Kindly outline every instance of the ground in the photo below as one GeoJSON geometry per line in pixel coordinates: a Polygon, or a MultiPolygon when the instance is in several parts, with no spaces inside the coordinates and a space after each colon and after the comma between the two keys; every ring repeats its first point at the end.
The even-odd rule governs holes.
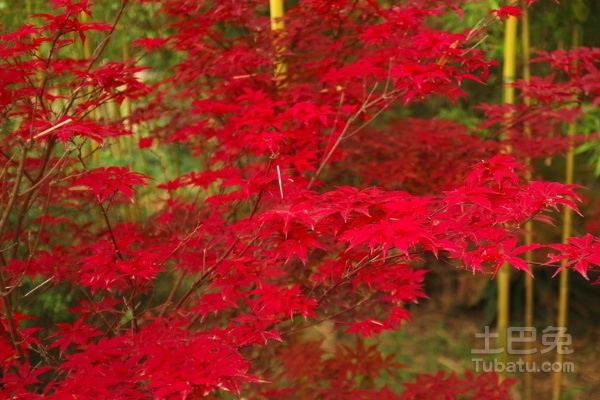
{"type": "MultiPolygon", "coordinates": [[[[459,273],[450,288],[442,289],[438,287],[434,296],[418,305],[412,307],[413,319],[399,332],[385,334],[380,339],[380,345],[387,351],[398,353],[398,360],[408,366],[400,372],[400,380],[413,380],[416,374],[440,370],[461,374],[468,370],[474,370],[475,364],[471,358],[482,356],[471,354],[471,349],[483,349],[483,339],[476,339],[475,333],[482,333],[485,326],[494,322],[489,313],[490,308],[483,304],[468,310],[463,302],[467,300],[473,302],[466,297],[461,298],[456,289],[461,289],[461,278],[470,279],[459,273]],[[452,298],[452,288],[455,294],[452,298]]],[[[600,324],[593,323],[599,319],[585,319],[574,310],[571,314],[573,329],[568,330],[572,337],[573,353],[565,356],[565,362],[573,362],[574,372],[563,374],[563,392],[562,399],[577,400],[597,399],[600,391],[600,324]]],[[[552,373],[533,373],[534,399],[550,399],[552,391],[552,373]]],[[[538,351],[533,356],[533,361],[540,365],[544,362],[554,362],[555,351],[541,354],[543,347],[541,340],[536,340],[538,351]]],[[[523,399],[521,383],[514,387],[512,395],[515,400],[523,399]]],[[[472,283],[471,291],[480,290],[480,296],[484,294],[483,283],[472,283]]],[[[516,373],[508,375],[523,381],[523,374],[516,373]]],[[[515,355],[509,361],[516,361],[520,356],[515,355]]],[[[486,356],[489,361],[494,359],[490,356],[486,356]]],[[[600,289],[595,287],[596,292],[600,289]]]]}

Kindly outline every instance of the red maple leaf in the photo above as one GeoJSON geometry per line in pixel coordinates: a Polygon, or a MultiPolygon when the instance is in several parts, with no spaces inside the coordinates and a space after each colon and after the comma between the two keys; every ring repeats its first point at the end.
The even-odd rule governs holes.
{"type": "Polygon", "coordinates": [[[506,20],[510,17],[520,17],[523,13],[523,11],[521,7],[517,6],[504,6],[497,9],[490,11],[490,13],[496,15],[501,21],[505,21],[506,20]]]}

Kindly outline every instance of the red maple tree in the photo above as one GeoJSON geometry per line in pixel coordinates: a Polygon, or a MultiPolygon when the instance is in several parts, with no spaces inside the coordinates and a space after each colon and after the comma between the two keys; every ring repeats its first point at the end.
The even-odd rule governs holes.
{"type": "MultiPolygon", "coordinates": [[[[113,23],[86,22],[92,10],[90,1],[52,0],[53,14],[37,14],[17,30],[0,35],[0,111],[4,119],[1,141],[1,256],[0,393],[7,398],[220,398],[225,390],[251,398],[398,398],[398,394],[375,379],[401,366],[362,338],[399,328],[410,316],[405,306],[426,296],[423,288],[424,270],[417,265],[425,254],[460,260],[466,269],[493,275],[503,263],[528,271],[521,254],[542,245],[518,246],[520,227],[531,218],[543,219],[559,206],[577,209],[575,188],[551,182],[524,181],[519,157],[551,155],[564,150],[566,141],[546,142],[548,129],[581,114],[572,102],[598,98],[597,49],[541,54],[539,60],[563,69],[566,79],[542,78],[517,85],[525,95],[542,101],[531,108],[484,105],[492,138],[483,139],[454,121],[397,118],[381,124],[379,115],[436,96],[454,100],[465,95],[460,85],[466,79],[482,82],[492,64],[476,46],[482,30],[454,33],[436,29],[431,21],[459,9],[453,0],[422,0],[384,7],[371,0],[302,1],[286,12],[286,30],[271,32],[267,2],[227,0],[216,2],[161,1],[159,11],[169,22],[168,36],[140,38],[133,43],[142,53],[168,48],[183,56],[157,84],[143,83],[138,74],[147,69],[133,60],[106,63],[102,57],[128,2],[122,2],[113,23]],[[140,138],[136,157],[155,147],[177,143],[191,151],[196,168],[171,179],[92,160],[102,146],[133,134],[140,138]],[[69,297],[68,315],[44,325],[41,315],[27,314],[41,293],[69,297]],[[326,320],[354,341],[342,341],[327,355],[320,342],[303,339],[301,332],[326,320]],[[106,104],[140,99],[140,107],[125,118],[92,118],[94,110],[106,104]],[[91,56],[76,58],[73,50],[93,33],[105,36],[91,56]],[[121,213],[134,200],[147,210],[127,223],[121,213]],[[523,141],[522,124],[526,119],[533,134],[523,141]],[[507,143],[516,148],[514,156],[499,154],[507,143]],[[152,185],[141,202],[135,188],[152,185]],[[286,66],[286,73],[273,74],[276,63],[286,66]],[[540,142],[551,144],[532,155],[540,142]],[[510,132],[500,141],[498,132],[510,132]]],[[[406,384],[401,399],[432,398],[432,393],[453,397],[506,398],[511,380],[500,382],[494,374],[455,376],[431,373],[406,384]]],[[[588,236],[555,246],[548,263],[564,259],[580,273],[597,264],[597,239],[588,236]]],[[[503,8],[497,17],[519,14],[516,10],[503,8]]]]}

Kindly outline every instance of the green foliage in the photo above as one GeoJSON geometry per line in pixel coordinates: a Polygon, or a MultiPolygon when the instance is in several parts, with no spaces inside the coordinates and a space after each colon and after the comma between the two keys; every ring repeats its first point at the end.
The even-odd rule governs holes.
{"type": "Polygon", "coordinates": [[[577,133],[585,135],[590,138],[576,148],[577,154],[583,154],[587,155],[587,161],[588,165],[592,170],[595,177],[600,177],[600,137],[597,136],[600,134],[600,110],[596,107],[586,107],[584,114],[577,127],[577,133]]]}

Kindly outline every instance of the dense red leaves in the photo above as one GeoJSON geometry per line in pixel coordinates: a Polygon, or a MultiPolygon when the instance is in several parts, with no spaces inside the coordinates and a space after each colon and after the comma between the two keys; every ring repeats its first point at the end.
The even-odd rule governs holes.
{"type": "Polygon", "coordinates": [[[365,136],[357,135],[350,138],[347,147],[347,158],[337,161],[336,166],[361,177],[365,186],[375,185],[389,189],[400,189],[416,194],[429,194],[453,188],[461,182],[468,167],[499,152],[501,144],[496,141],[483,139],[474,132],[470,132],[468,128],[453,121],[437,119],[426,120],[413,118],[392,121],[385,130],[366,129],[365,136]]]}
{"type": "Polygon", "coordinates": [[[265,285],[261,288],[251,291],[249,295],[256,295],[256,299],[248,299],[249,305],[253,313],[259,318],[270,317],[291,318],[296,315],[306,316],[316,316],[312,310],[318,305],[314,299],[306,299],[301,294],[299,288],[280,288],[265,285]]]}
{"type": "Polygon", "coordinates": [[[135,398],[147,398],[148,393],[153,393],[153,398],[162,399],[189,397],[202,397],[217,389],[239,392],[241,381],[257,381],[254,377],[245,373],[250,365],[234,347],[230,346],[220,336],[219,332],[191,335],[180,329],[165,327],[164,323],[158,321],[142,329],[139,333],[111,338],[102,338],[83,352],[74,353],[68,356],[60,368],[67,377],[61,382],[54,382],[52,389],[54,397],[79,396],[87,398],[106,397],[135,398]]]}
{"type": "Polygon", "coordinates": [[[383,323],[370,319],[358,322],[352,323],[346,332],[352,333],[354,332],[358,332],[367,337],[371,337],[374,334],[380,334],[384,330],[385,326],[383,323]]]}
{"type": "Polygon", "coordinates": [[[149,137],[144,137],[146,138],[140,138],[138,142],[138,147],[141,149],[149,148],[151,147],[153,142],[153,138],[149,137]]]}
{"type": "Polygon", "coordinates": [[[383,355],[375,345],[367,345],[359,336],[354,345],[337,345],[324,360],[326,354],[319,341],[306,341],[302,343],[291,344],[277,355],[284,367],[281,372],[273,374],[273,380],[280,382],[282,387],[277,389],[264,389],[260,392],[261,398],[274,399],[313,398],[317,396],[324,399],[349,398],[365,399],[398,398],[396,394],[387,387],[374,389],[374,382],[386,374],[396,375],[396,370],[404,366],[394,360],[395,354],[383,355]]]}
{"type": "Polygon", "coordinates": [[[438,393],[443,394],[444,398],[481,398],[501,400],[510,398],[510,387],[517,382],[514,379],[506,378],[500,382],[500,377],[493,373],[487,374],[477,375],[467,372],[463,379],[456,377],[454,373],[448,377],[444,376],[443,371],[435,374],[420,375],[414,383],[409,383],[405,384],[406,389],[399,398],[402,399],[427,399],[431,398],[431,393],[438,393]]]}
{"type": "Polygon", "coordinates": [[[133,196],[133,185],[146,185],[146,180],[151,178],[140,173],[130,171],[125,167],[118,167],[112,166],[107,168],[101,167],[88,172],[75,180],[72,184],[72,188],[76,188],[79,186],[87,187],[95,196],[99,202],[103,202],[118,192],[122,193],[127,198],[132,200],[133,196]]]}
{"type": "Polygon", "coordinates": [[[519,17],[523,14],[523,10],[518,6],[503,6],[498,9],[492,10],[491,13],[495,15],[502,21],[504,21],[510,17],[519,17]]]}
{"type": "MultiPolygon", "coordinates": [[[[286,11],[286,32],[272,32],[265,2],[228,0],[203,4],[168,0],[159,4],[169,23],[169,37],[137,39],[133,44],[147,52],[165,47],[180,52],[179,62],[156,88],[142,82],[145,68],[131,61],[115,62],[64,57],[91,31],[104,36],[114,25],[80,21],[81,13],[91,15],[90,1],[53,0],[56,13],[39,15],[30,24],[0,36],[0,112],[12,120],[0,143],[3,177],[0,181],[0,201],[10,214],[2,223],[3,257],[7,299],[18,298],[17,313],[2,312],[0,346],[2,396],[25,398],[201,398],[223,390],[255,398],[392,399],[399,395],[377,382],[400,367],[393,354],[385,354],[361,338],[400,328],[410,315],[405,306],[426,296],[420,262],[426,254],[454,259],[475,272],[493,275],[504,262],[528,272],[521,255],[542,245],[519,246],[520,227],[530,219],[550,220],[549,212],[567,207],[577,210],[577,186],[524,180],[520,158],[560,154],[570,143],[556,134],[561,126],[582,116],[573,103],[600,99],[596,48],[540,54],[539,59],[564,75],[514,83],[523,96],[539,101],[537,106],[481,106],[488,118],[481,126],[488,134],[488,140],[457,122],[435,119],[399,118],[380,123],[377,116],[398,104],[406,107],[435,95],[453,100],[465,94],[459,86],[464,79],[484,81],[492,64],[474,47],[476,36],[439,31],[430,22],[444,16],[444,2],[400,3],[381,8],[376,1],[304,1],[286,11]],[[150,127],[137,142],[140,149],[158,149],[174,143],[190,150],[194,160],[179,177],[171,170],[154,175],[161,183],[137,203],[144,206],[137,217],[121,208],[151,176],[109,163],[113,154],[97,165],[86,144],[90,139],[108,145],[116,138],[138,132],[139,126],[150,127]],[[62,288],[69,288],[68,317],[40,327],[26,328],[20,308],[39,290],[63,296],[62,288]],[[158,89],[128,120],[95,121],[90,115],[108,103],[139,99],[158,89]],[[301,337],[300,332],[325,324],[344,339],[332,344],[301,337]],[[287,74],[273,79],[274,61],[286,61],[287,74]],[[508,144],[514,147],[514,156],[498,155],[508,144]]],[[[450,397],[505,398],[510,381],[487,374],[460,379],[439,374],[420,376],[415,384],[408,384],[402,398],[428,398],[438,392],[450,397]]],[[[584,275],[600,263],[597,238],[585,236],[551,248],[549,264],[561,262],[584,275]]],[[[511,6],[494,11],[501,20],[521,10],[511,6]]]]}
{"type": "MultiPolygon", "coordinates": [[[[559,253],[551,254],[550,257],[551,262],[560,262],[561,266],[557,269],[556,274],[565,268],[571,267],[587,279],[588,279],[588,270],[593,266],[600,266],[600,245],[597,238],[589,234],[580,238],[574,237],[569,239],[567,244],[560,244],[550,245],[550,247],[560,252],[559,253]]],[[[600,279],[595,282],[600,283],[600,279]]]]}
{"type": "Polygon", "coordinates": [[[78,350],[85,350],[91,342],[92,344],[95,336],[102,336],[102,332],[95,329],[92,326],[84,324],[82,320],[78,320],[75,324],[63,323],[57,323],[56,326],[59,330],[56,334],[51,335],[51,337],[59,337],[50,346],[50,348],[58,347],[61,353],[65,353],[68,347],[72,345],[78,350]]]}
{"type": "Polygon", "coordinates": [[[77,14],[82,12],[86,14],[91,16],[90,7],[91,9],[92,2],[88,0],[78,0],[76,3],[71,0],[49,0],[55,10],[63,7],[67,14],[77,14]]]}

